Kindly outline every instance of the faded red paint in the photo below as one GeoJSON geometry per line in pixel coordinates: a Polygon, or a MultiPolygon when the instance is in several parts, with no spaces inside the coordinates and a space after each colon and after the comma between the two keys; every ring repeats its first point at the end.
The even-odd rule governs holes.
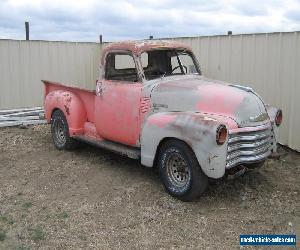
{"type": "Polygon", "coordinates": [[[97,131],[94,123],[90,122],[85,122],[84,125],[84,134],[89,137],[97,140],[102,140],[104,139],[100,137],[97,131]]]}
{"type": "Polygon", "coordinates": [[[157,116],[153,116],[149,118],[147,122],[151,125],[156,126],[160,128],[164,128],[165,127],[171,123],[176,119],[177,115],[178,114],[161,114],[157,116]]]}
{"type": "Polygon", "coordinates": [[[201,88],[201,93],[205,93],[206,94],[202,95],[202,99],[198,102],[197,107],[200,111],[205,112],[209,112],[215,114],[221,113],[222,114],[226,115],[235,114],[235,109],[241,104],[243,100],[243,96],[231,91],[228,87],[220,85],[206,85],[201,88]]]}
{"type": "Polygon", "coordinates": [[[44,81],[45,87],[45,116],[48,122],[50,122],[52,114],[55,109],[59,109],[64,113],[69,125],[69,132],[71,136],[80,135],[84,133],[84,123],[88,121],[94,121],[94,92],[89,91],[78,88],[69,87],[56,83],[52,83],[48,81],[44,81]]]}
{"type": "Polygon", "coordinates": [[[106,139],[119,142],[127,145],[134,146],[138,145],[140,133],[140,105],[142,94],[142,84],[138,83],[126,82],[118,83],[110,81],[102,81],[101,85],[102,91],[95,98],[95,122],[96,129],[100,136],[106,139]]]}

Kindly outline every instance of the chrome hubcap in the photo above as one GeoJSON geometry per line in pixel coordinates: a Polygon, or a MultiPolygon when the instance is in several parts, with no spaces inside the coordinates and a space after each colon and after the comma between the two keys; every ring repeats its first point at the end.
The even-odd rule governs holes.
{"type": "Polygon", "coordinates": [[[180,154],[176,153],[172,153],[169,157],[166,162],[166,168],[168,177],[172,184],[178,187],[182,187],[186,185],[189,181],[190,177],[190,171],[187,164],[185,160],[180,154]]]}

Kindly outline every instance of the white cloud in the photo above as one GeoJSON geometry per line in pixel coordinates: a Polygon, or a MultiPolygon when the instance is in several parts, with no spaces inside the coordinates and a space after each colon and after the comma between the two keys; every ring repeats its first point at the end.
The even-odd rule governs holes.
{"type": "Polygon", "coordinates": [[[30,21],[30,34],[32,39],[84,41],[98,41],[99,34],[103,34],[105,40],[140,39],[153,35],[157,37],[192,36],[201,35],[224,34],[229,30],[238,33],[285,31],[300,30],[300,5],[299,0],[268,0],[264,1],[256,0],[251,1],[243,0],[188,0],[184,1],[166,0],[117,0],[113,1],[87,0],[0,0],[0,38],[24,39],[24,21],[30,21]]]}

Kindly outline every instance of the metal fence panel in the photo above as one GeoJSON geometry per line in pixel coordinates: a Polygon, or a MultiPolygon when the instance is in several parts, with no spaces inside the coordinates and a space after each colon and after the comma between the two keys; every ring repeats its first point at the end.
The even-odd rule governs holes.
{"type": "Polygon", "coordinates": [[[66,83],[73,86],[77,86],[90,89],[94,88],[95,83],[98,73],[98,68],[100,57],[101,45],[94,43],[49,42],[47,41],[27,41],[5,40],[0,40],[0,109],[39,106],[43,105],[43,86],[40,80],[44,79],[66,83]]]}

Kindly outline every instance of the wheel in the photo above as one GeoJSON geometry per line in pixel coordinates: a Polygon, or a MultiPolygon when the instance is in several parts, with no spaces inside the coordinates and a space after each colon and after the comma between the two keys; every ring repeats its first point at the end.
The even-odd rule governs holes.
{"type": "Polygon", "coordinates": [[[55,147],[59,150],[68,149],[66,150],[72,149],[76,147],[78,143],[77,141],[70,137],[68,124],[64,114],[61,110],[55,110],[53,114],[51,120],[51,129],[52,137],[55,147]]]}
{"type": "Polygon", "coordinates": [[[168,141],[162,145],[159,151],[158,160],[158,165],[161,178],[164,186],[167,192],[171,195],[183,201],[190,201],[195,199],[199,197],[206,189],[208,185],[208,177],[203,173],[194,153],[185,143],[179,140],[172,139],[168,141]]]}
{"type": "Polygon", "coordinates": [[[264,159],[263,161],[255,163],[247,164],[245,164],[246,167],[250,169],[253,169],[260,168],[264,165],[265,161],[264,159]]]}

